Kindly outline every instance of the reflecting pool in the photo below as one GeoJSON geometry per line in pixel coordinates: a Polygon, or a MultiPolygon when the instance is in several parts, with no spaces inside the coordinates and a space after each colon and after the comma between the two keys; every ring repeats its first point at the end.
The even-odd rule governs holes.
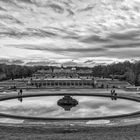
{"type": "Polygon", "coordinates": [[[89,96],[91,97],[85,96],[72,96],[72,98],[78,101],[78,104],[70,109],[71,110],[67,111],[62,107],[57,105],[58,100],[62,99],[65,96],[42,96],[38,97],[33,97],[23,98],[22,101],[18,99],[13,99],[4,101],[0,101],[0,113],[10,114],[12,115],[37,117],[52,118],[75,118],[94,117],[100,117],[107,116],[124,114],[131,113],[138,111],[140,111],[140,103],[138,102],[128,100],[120,99],[116,100],[112,100],[109,98],[101,97],[89,96]]]}

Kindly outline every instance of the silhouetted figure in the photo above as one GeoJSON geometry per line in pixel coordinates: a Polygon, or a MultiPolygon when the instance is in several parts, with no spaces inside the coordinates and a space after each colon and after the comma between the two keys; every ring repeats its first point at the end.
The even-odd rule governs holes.
{"type": "Polygon", "coordinates": [[[21,88],[20,91],[21,96],[23,92],[21,88]]]}
{"type": "Polygon", "coordinates": [[[22,90],[21,88],[18,92],[18,99],[21,103],[22,101],[22,90]]]}
{"type": "Polygon", "coordinates": [[[115,91],[115,86],[113,86],[113,88],[111,90],[111,98],[112,100],[116,100],[117,98],[117,93],[115,91]]]}
{"type": "Polygon", "coordinates": [[[111,98],[113,101],[113,89],[111,89],[111,98]]]}
{"type": "Polygon", "coordinates": [[[21,88],[18,93],[18,96],[22,96],[23,91],[22,90],[21,88]]]}

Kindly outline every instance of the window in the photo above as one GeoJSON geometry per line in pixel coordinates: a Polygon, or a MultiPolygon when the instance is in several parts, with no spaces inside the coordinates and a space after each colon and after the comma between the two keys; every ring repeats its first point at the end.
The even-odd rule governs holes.
{"type": "Polygon", "coordinates": [[[38,85],[36,82],[35,84],[36,88],[38,85]]]}
{"type": "Polygon", "coordinates": [[[70,86],[70,83],[68,81],[67,86],[70,86]]]}
{"type": "Polygon", "coordinates": [[[78,82],[76,82],[75,85],[78,86],[78,82]]]}
{"type": "Polygon", "coordinates": [[[43,83],[43,86],[46,86],[46,83],[43,83]]]}
{"type": "Polygon", "coordinates": [[[89,86],[92,84],[88,83],[86,84],[89,86]]]}
{"type": "Polygon", "coordinates": [[[85,83],[84,81],[84,85],[87,85],[86,81],[85,83]]]}
{"type": "Polygon", "coordinates": [[[51,82],[51,86],[54,86],[54,82],[51,82]]]}
{"type": "Polygon", "coordinates": [[[66,83],[64,81],[63,86],[66,86],[66,83]]]}

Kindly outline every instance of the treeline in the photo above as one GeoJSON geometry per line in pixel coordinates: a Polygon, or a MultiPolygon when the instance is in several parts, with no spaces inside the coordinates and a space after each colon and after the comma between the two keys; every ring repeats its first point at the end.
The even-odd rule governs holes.
{"type": "MultiPolygon", "coordinates": [[[[119,63],[115,63],[108,65],[102,65],[96,66],[92,68],[92,73],[94,77],[98,77],[113,78],[111,79],[116,78],[120,80],[124,80],[127,81],[132,84],[137,86],[140,85],[140,61],[138,61],[134,63],[128,62],[130,61],[124,61],[126,62],[119,63]]],[[[50,68],[52,66],[30,66],[12,65],[0,64],[0,80],[5,80],[9,79],[22,78],[31,77],[33,73],[34,73],[38,70],[44,69],[46,70],[50,68]]],[[[84,67],[77,67],[77,69],[81,69],[85,70],[90,68],[84,67]]],[[[70,66],[69,68],[71,68],[70,66]]]]}
{"type": "Polygon", "coordinates": [[[108,65],[104,66],[104,65],[95,66],[93,69],[93,76],[98,77],[100,77],[113,78],[111,79],[116,78],[120,80],[124,80],[127,81],[133,85],[139,86],[140,84],[140,61],[138,61],[134,63],[128,62],[130,61],[124,61],[126,62],[119,63],[115,63],[108,65]]]}
{"type": "MultiPolygon", "coordinates": [[[[14,65],[0,64],[0,81],[5,80],[11,79],[22,78],[31,77],[33,74],[34,73],[38,70],[44,69],[44,70],[56,68],[58,67],[54,66],[28,66],[14,65]]],[[[88,68],[84,67],[77,67],[77,69],[82,69],[84,70],[88,68]]],[[[71,68],[73,67],[68,67],[71,68]]]]}
{"type": "Polygon", "coordinates": [[[12,65],[0,64],[0,81],[3,80],[11,79],[22,78],[31,77],[33,73],[34,73],[38,70],[43,69],[48,69],[48,66],[26,66],[16,65],[12,65]]]}

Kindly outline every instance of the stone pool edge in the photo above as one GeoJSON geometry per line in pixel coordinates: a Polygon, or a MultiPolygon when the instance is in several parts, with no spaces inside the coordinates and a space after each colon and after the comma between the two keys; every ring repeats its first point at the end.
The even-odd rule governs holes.
{"type": "MultiPolygon", "coordinates": [[[[6,114],[0,113],[0,116],[3,117],[7,118],[16,119],[32,120],[41,121],[41,120],[44,121],[44,120],[47,121],[76,121],[80,120],[78,121],[93,120],[107,120],[105,119],[109,120],[114,119],[112,120],[116,119],[131,118],[140,116],[140,111],[136,111],[138,112],[133,112],[133,113],[117,115],[111,116],[100,117],[96,117],[92,118],[94,117],[82,118],[40,118],[32,117],[22,116],[6,114]]],[[[36,94],[28,94],[21,96],[24,98],[30,97],[47,96],[62,96],[66,95],[75,96],[93,96],[104,97],[111,98],[111,95],[103,93],[100,94],[96,93],[54,93],[56,94],[48,93],[46,94],[42,93],[38,94],[34,93],[36,94]]],[[[136,97],[133,96],[119,95],[118,94],[117,98],[122,99],[130,100],[133,101],[140,102],[140,99],[136,97]]],[[[14,95],[9,95],[5,96],[1,96],[0,98],[0,101],[8,100],[17,98],[20,96],[14,95]]]]}

